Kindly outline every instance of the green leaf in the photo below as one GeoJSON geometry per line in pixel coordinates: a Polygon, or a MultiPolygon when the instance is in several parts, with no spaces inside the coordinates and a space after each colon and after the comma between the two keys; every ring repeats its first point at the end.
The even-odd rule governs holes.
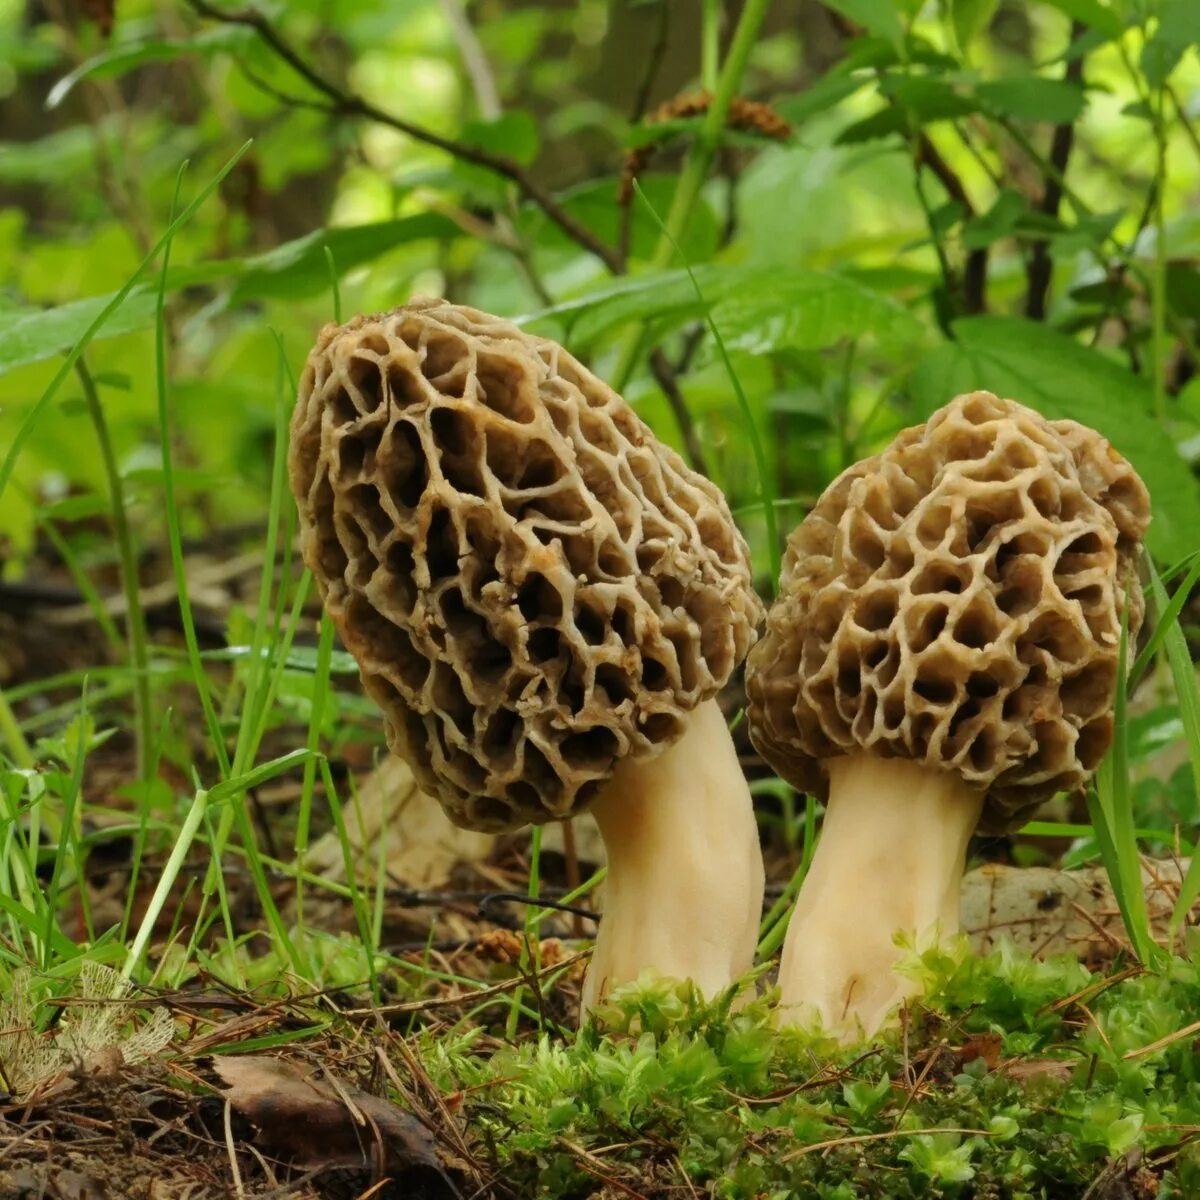
{"type": "Polygon", "coordinates": [[[835,140],[836,145],[855,145],[897,134],[906,134],[908,127],[903,108],[896,104],[890,104],[885,107],[849,125],[841,131],[835,140]]]}
{"type": "Polygon", "coordinates": [[[831,72],[815,82],[803,92],[780,100],[775,106],[780,115],[793,124],[799,124],[828,110],[866,86],[870,81],[866,76],[831,72]]]}
{"type": "Polygon", "coordinates": [[[285,299],[319,294],[329,288],[330,271],[326,248],[331,252],[337,272],[342,275],[403,245],[422,240],[440,241],[459,237],[462,231],[450,219],[436,213],[428,212],[386,221],[320,230],[251,258],[206,264],[207,269],[238,276],[238,281],[230,300],[233,305],[252,299],[271,297],[285,299]]]}
{"type": "MultiPolygon", "coordinates": [[[[328,264],[324,248],[330,247],[338,270],[343,273],[412,241],[457,237],[461,231],[449,219],[430,212],[390,221],[318,231],[254,257],[230,259],[171,269],[168,281],[170,291],[236,278],[228,303],[235,305],[254,299],[273,297],[287,299],[317,294],[328,287],[328,264]]],[[[0,310],[0,374],[70,349],[113,298],[112,294],[76,301],[50,309],[0,310]]],[[[136,288],[99,330],[98,340],[148,328],[154,324],[155,300],[152,288],[136,288]]]]}
{"type": "Polygon", "coordinates": [[[57,82],[50,91],[45,102],[47,110],[57,108],[80,81],[89,78],[97,79],[118,77],[148,63],[172,61],[182,55],[230,50],[254,41],[255,33],[246,27],[227,25],[203,31],[190,38],[153,40],[115,45],[85,61],[57,82]]]}
{"type": "Polygon", "coordinates": [[[760,285],[737,288],[728,298],[715,305],[712,315],[729,349],[757,356],[784,350],[815,350],[870,334],[893,348],[920,342],[923,325],[908,308],[897,301],[854,280],[828,272],[795,269],[787,271],[773,271],[761,277],[760,285]]]}
{"type": "Polygon", "coordinates": [[[953,324],[954,341],[935,348],[918,363],[911,382],[912,394],[923,417],[961,393],[983,388],[1026,404],[1053,419],[1072,418],[1098,430],[1133,464],[1151,492],[1154,515],[1146,540],[1155,556],[1174,562],[1195,548],[1196,530],[1200,528],[1200,490],[1169,436],[1154,418],[1152,389],[1147,382],[1101,354],[1044,325],[1016,317],[972,317],[953,324]]]}
{"type": "MultiPolygon", "coordinates": [[[[817,349],[869,333],[898,345],[921,337],[920,321],[904,305],[854,280],[835,273],[803,269],[709,264],[695,268],[694,275],[728,348],[758,355],[785,349],[817,349]]],[[[660,335],[704,315],[686,271],[645,273],[612,283],[596,291],[523,319],[531,322],[551,317],[567,318],[567,342],[574,350],[585,350],[616,329],[629,324],[652,322],[660,335]]]]}
{"type": "Polygon", "coordinates": [[[950,15],[959,49],[965,50],[978,34],[988,27],[999,6],[999,0],[950,0],[950,15]]]}
{"type": "Polygon", "coordinates": [[[896,74],[886,75],[879,89],[884,95],[898,102],[921,123],[965,116],[978,110],[978,104],[973,97],[960,91],[947,81],[931,77],[896,74]]]}
{"type": "Polygon", "coordinates": [[[1015,231],[1020,220],[1027,210],[1027,200],[1020,192],[1007,188],[1001,191],[991,208],[985,213],[968,221],[963,230],[963,245],[970,249],[985,247],[1002,238],[1010,235],[1015,231]]]}
{"type": "Polygon", "coordinates": [[[467,144],[481,148],[493,154],[509,158],[523,166],[528,166],[536,159],[540,146],[537,123],[529,113],[515,109],[489,121],[473,121],[465,124],[459,138],[467,144]]]}
{"type": "Polygon", "coordinates": [[[1141,67],[1148,83],[1156,88],[1164,84],[1180,62],[1188,49],[1200,43],[1200,5],[1194,0],[1162,0],[1156,32],[1142,48],[1141,67]]]}
{"type": "MultiPolygon", "coordinates": [[[[26,309],[0,312],[0,373],[47,358],[70,348],[112,300],[112,294],[71,302],[48,310],[26,309]]],[[[142,289],[132,293],[129,297],[102,326],[99,337],[112,337],[151,326],[154,320],[155,300],[152,290],[142,289]]]]}
{"type": "MultiPolygon", "coordinates": [[[[622,216],[614,200],[617,188],[617,178],[610,176],[581,184],[560,195],[560,202],[566,211],[582,223],[602,241],[611,245],[617,243],[622,216]]],[[[690,261],[705,261],[715,253],[720,237],[721,224],[712,206],[705,197],[700,197],[680,243],[690,261]]],[[[518,214],[518,223],[523,234],[543,246],[562,247],[577,255],[578,247],[556,226],[550,224],[542,211],[532,205],[524,205],[518,214]]],[[[634,203],[631,208],[630,253],[632,259],[645,260],[652,257],[660,236],[646,205],[634,203]]],[[[678,181],[677,176],[648,171],[638,177],[638,185],[657,211],[670,211],[678,181]]]]}
{"type": "Polygon", "coordinates": [[[840,13],[865,28],[869,33],[885,39],[898,48],[904,43],[904,32],[894,0],[823,0],[826,6],[840,13]]]}
{"type": "Polygon", "coordinates": [[[976,85],[975,92],[982,105],[995,114],[1026,120],[1051,122],[1059,125],[1072,122],[1082,113],[1086,100],[1083,88],[1073,82],[1030,75],[983,82],[976,85]]]}
{"type": "Polygon", "coordinates": [[[1044,0],[1045,3],[1103,35],[1108,39],[1119,37],[1124,30],[1124,23],[1120,15],[1107,6],[1100,0],[1044,0]]]}

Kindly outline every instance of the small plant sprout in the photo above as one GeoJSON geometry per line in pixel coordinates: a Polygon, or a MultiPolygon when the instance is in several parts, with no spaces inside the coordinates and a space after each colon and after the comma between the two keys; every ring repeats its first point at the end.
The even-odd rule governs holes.
{"type": "Polygon", "coordinates": [[[819,1021],[846,1036],[874,1032],[915,986],[894,972],[903,941],[927,947],[957,932],[960,878],[971,833],[1011,830],[1052,794],[1081,787],[1093,774],[1111,743],[1124,599],[1131,638],[1143,617],[1136,566],[1149,517],[1147,492],[1137,475],[1100,435],[1071,421],[1050,421],[1012,401],[978,392],[960,397],[833,482],[792,537],[766,635],[750,655],[747,684],[752,739],[781,775],[801,790],[828,798],[824,828],[785,940],[780,977],[783,1021],[819,1021]]]}
{"type": "Polygon", "coordinates": [[[621,398],[555,343],[474,310],[423,297],[390,313],[325,328],[305,368],[292,429],[291,480],[300,508],[304,554],[342,639],[359,663],[365,688],[385,713],[389,744],[459,825],[492,832],[569,817],[590,806],[603,833],[609,860],[605,914],[584,991],[585,1010],[614,986],[649,971],[693,981],[711,996],[750,967],[761,910],[763,871],[751,798],[715,696],[751,647],[763,608],[751,587],[747,551],[719,490],[661,444],[621,398]]]}

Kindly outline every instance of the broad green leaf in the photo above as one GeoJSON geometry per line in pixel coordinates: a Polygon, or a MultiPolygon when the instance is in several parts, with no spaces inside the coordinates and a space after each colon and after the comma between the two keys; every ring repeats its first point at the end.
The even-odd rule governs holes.
{"type": "MultiPolygon", "coordinates": [[[[317,294],[328,287],[329,278],[325,247],[330,247],[337,268],[342,274],[407,242],[458,237],[458,227],[437,213],[419,215],[365,225],[320,230],[254,257],[229,259],[171,269],[167,283],[171,291],[232,279],[236,281],[229,299],[230,305],[268,297],[291,298],[317,294]]],[[[76,301],[50,309],[0,309],[0,374],[69,349],[113,298],[110,294],[76,301]]],[[[102,339],[148,328],[154,324],[155,300],[150,287],[136,288],[102,327],[97,336],[102,339]]]]}
{"type": "Polygon", "coordinates": [[[56,109],[81,80],[118,77],[145,64],[171,61],[183,55],[229,50],[253,41],[255,36],[252,30],[242,26],[226,25],[202,31],[192,37],[181,39],[152,40],[115,45],[88,59],[58,81],[50,91],[45,102],[48,109],[56,109]]]}
{"type": "Polygon", "coordinates": [[[981,388],[1026,404],[1053,419],[1071,418],[1098,430],[1134,465],[1152,494],[1153,517],[1146,540],[1155,555],[1170,562],[1178,560],[1195,548],[1196,530],[1200,528],[1200,489],[1170,438],[1152,415],[1152,391],[1148,383],[1099,353],[1046,326],[1016,317],[973,317],[954,322],[955,341],[940,346],[920,359],[911,381],[912,394],[923,417],[959,394],[981,388]]]}
{"type": "Polygon", "coordinates": [[[826,5],[864,27],[869,33],[884,39],[899,48],[903,43],[904,31],[894,0],[822,0],[826,5]]]}
{"type": "Polygon", "coordinates": [[[729,349],[755,355],[769,354],[779,350],[815,350],[869,334],[893,347],[921,341],[922,325],[915,315],[899,302],[856,281],[832,273],[797,269],[762,273],[761,286],[736,288],[727,298],[714,306],[712,316],[729,349]]]}
{"type": "MultiPolygon", "coordinates": [[[[318,294],[328,288],[330,275],[326,246],[332,254],[337,271],[342,274],[373,260],[404,244],[424,240],[439,241],[459,237],[462,231],[453,222],[437,213],[422,213],[387,221],[319,230],[259,255],[237,262],[232,271],[222,271],[239,277],[230,303],[264,297],[288,298],[318,294]]],[[[214,269],[223,266],[217,263],[205,265],[214,269]]]]}
{"type": "MultiPolygon", "coordinates": [[[[856,281],[834,273],[792,268],[731,266],[710,264],[694,268],[694,275],[729,350],[761,355],[784,349],[815,349],[867,334],[897,343],[920,337],[921,323],[900,303],[856,281]]],[[[583,351],[611,332],[625,325],[652,322],[660,335],[704,315],[686,271],[669,271],[626,278],[525,319],[532,322],[555,317],[565,322],[569,346],[583,351]]]]}
{"type": "Polygon", "coordinates": [[[1024,120],[1043,121],[1059,124],[1073,122],[1082,112],[1086,102],[1085,93],[1079,85],[1064,80],[1052,79],[1031,75],[994,80],[980,83],[975,88],[976,95],[985,108],[1000,115],[1024,120]]]}

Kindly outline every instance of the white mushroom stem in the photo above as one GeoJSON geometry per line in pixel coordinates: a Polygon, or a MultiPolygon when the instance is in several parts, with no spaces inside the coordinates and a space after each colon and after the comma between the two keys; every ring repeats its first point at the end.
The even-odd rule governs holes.
{"type": "Polygon", "coordinates": [[[710,999],[749,969],[753,959],[762,907],[764,871],[751,797],[722,713],[714,699],[691,713],[687,730],[668,750],[650,760],[622,762],[592,809],[606,846],[608,865],[602,919],[583,991],[584,1013],[618,985],[635,980],[647,969],[661,976],[690,980],[710,999]]]}
{"type": "Polygon", "coordinates": [[[963,784],[958,776],[911,762],[859,753],[829,761],[830,793],[822,832],[809,871],[801,887],[785,940],[780,973],[782,1023],[808,1024],[818,1015],[823,1026],[848,1038],[876,1032],[892,1009],[914,993],[917,985],[893,971],[905,951],[894,939],[904,933],[921,949],[958,932],[960,887],[969,839],[981,815],[984,794],[963,784]]]}

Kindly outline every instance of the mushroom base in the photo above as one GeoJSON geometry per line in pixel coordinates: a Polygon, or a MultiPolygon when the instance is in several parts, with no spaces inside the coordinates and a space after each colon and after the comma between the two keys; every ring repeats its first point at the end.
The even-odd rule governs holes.
{"type": "Polygon", "coordinates": [[[848,1040],[877,1031],[900,1003],[915,993],[918,985],[893,970],[906,951],[895,943],[900,934],[921,949],[954,935],[959,929],[959,896],[968,843],[982,813],[983,793],[964,785],[958,777],[911,762],[857,754],[829,761],[830,793],[823,829],[810,869],[799,893],[784,945],[779,979],[781,1024],[808,1024],[818,1017],[822,1026],[848,1040]]]}
{"type": "Polygon", "coordinates": [[[644,972],[693,981],[706,997],[711,997],[747,971],[753,959],[762,907],[764,872],[752,800],[722,713],[714,699],[696,708],[682,737],[662,754],[650,760],[622,762],[592,808],[606,847],[608,864],[602,920],[583,990],[582,1009],[584,1013],[616,986],[636,979],[644,972]]]}

